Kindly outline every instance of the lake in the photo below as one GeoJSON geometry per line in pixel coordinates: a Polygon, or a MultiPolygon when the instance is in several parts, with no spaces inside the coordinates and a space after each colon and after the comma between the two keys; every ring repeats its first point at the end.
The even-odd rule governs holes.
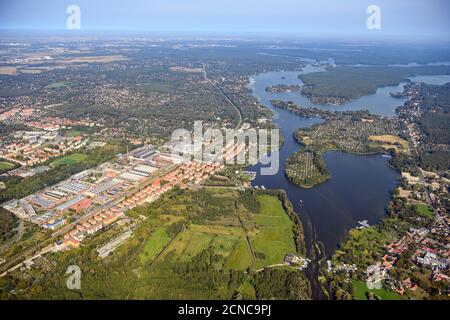
{"type": "MultiPolygon", "coordinates": [[[[368,109],[371,113],[387,116],[394,116],[396,107],[403,105],[406,100],[391,97],[389,92],[402,92],[405,84],[380,88],[375,93],[338,106],[325,106],[312,103],[308,98],[298,93],[271,94],[265,90],[269,85],[286,84],[303,84],[297,75],[312,72],[326,72],[323,67],[308,66],[301,71],[268,72],[251,77],[249,87],[260,103],[273,111],[273,122],[279,126],[284,142],[280,149],[280,169],[276,175],[262,177],[259,173],[261,164],[256,164],[248,169],[258,173],[252,185],[272,189],[284,189],[304,225],[306,246],[309,254],[318,254],[313,245],[318,242],[323,243],[323,256],[331,257],[350,229],[358,226],[358,221],[366,220],[372,225],[377,224],[385,215],[386,206],[399,182],[400,174],[388,166],[388,158],[382,155],[357,155],[334,151],[325,154],[324,159],[331,174],[331,179],[325,183],[309,189],[303,189],[290,182],[285,176],[283,166],[286,159],[300,148],[293,135],[295,129],[309,127],[324,120],[320,118],[305,118],[288,111],[271,106],[270,100],[275,99],[291,101],[306,107],[313,107],[330,110],[357,110],[368,109]]],[[[318,266],[316,259],[307,271],[315,297],[323,297],[317,284],[318,266]]],[[[411,81],[418,81],[438,85],[450,82],[450,76],[419,76],[410,78],[411,81]]]]}
{"type": "MultiPolygon", "coordinates": [[[[323,243],[326,255],[331,256],[349,229],[357,226],[358,221],[367,219],[371,225],[379,222],[385,214],[385,208],[398,182],[398,173],[387,165],[388,159],[380,155],[361,156],[339,152],[329,152],[324,155],[325,162],[332,175],[332,179],[323,184],[310,189],[303,189],[288,181],[281,166],[277,174],[273,176],[262,176],[258,174],[253,182],[253,186],[262,186],[272,189],[282,189],[286,191],[290,199],[305,225],[305,238],[309,248],[313,238],[323,243]]],[[[281,84],[298,84],[302,82],[297,78],[300,73],[313,72],[322,72],[323,68],[309,66],[301,72],[268,72],[251,78],[250,85],[254,96],[258,98],[260,103],[271,109],[274,113],[273,121],[278,125],[285,140],[280,150],[280,167],[288,157],[298,150],[299,146],[293,136],[295,129],[302,127],[308,127],[323,120],[319,118],[304,118],[282,109],[275,109],[270,103],[271,99],[291,100],[302,105],[326,108],[330,107],[312,104],[309,99],[298,93],[278,94],[266,93],[265,88],[270,85],[281,84]]],[[[379,89],[376,94],[364,97],[343,105],[332,107],[332,109],[349,110],[361,110],[358,106],[364,100],[366,106],[370,106],[371,112],[384,115],[391,115],[397,106],[402,105],[404,100],[391,97],[389,93],[393,89],[402,91],[402,85],[379,89]]],[[[257,164],[249,169],[259,172],[261,164],[257,164]]]]}

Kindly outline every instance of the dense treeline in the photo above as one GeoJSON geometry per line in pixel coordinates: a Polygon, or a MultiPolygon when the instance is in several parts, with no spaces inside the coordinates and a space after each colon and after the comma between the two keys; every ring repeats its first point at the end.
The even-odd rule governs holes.
{"type": "Polygon", "coordinates": [[[439,144],[450,144],[450,113],[444,112],[429,111],[425,111],[421,118],[420,123],[427,137],[428,142],[439,144]]]}
{"type": "Polygon", "coordinates": [[[26,126],[21,124],[12,124],[0,123],[0,136],[5,137],[12,133],[13,133],[17,131],[22,131],[30,129],[26,126]]]}
{"type": "Polygon", "coordinates": [[[17,226],[18,224],[18,220],[13,214],[6,210],[0,207],[0,243],[1,243],[9,239],[15,234],[14,230],[17,226]]]}
{"type": "Polygon", "coordinates": [[[450,169],[450,156],[449,152],[441,151],[436,151],[432,152],[421,153],[417,158],[418,162],[422,168],[430,170],[445,171],[450,169]]]}
{"type": "Polygon", "coordinates": [[[272,299],[295,300],[306,300],[311,299],[311,289],[309,281],[306,278],[304,274],[299,271],[284,270],[276,269],[266,269],[261,272],[256,274],[252,282],[255,288],[256,295],[258,299],[272,299]]]}

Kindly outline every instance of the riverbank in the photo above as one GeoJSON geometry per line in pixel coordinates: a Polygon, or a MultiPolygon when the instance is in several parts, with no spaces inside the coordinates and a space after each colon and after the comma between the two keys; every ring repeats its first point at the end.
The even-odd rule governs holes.
{"type": "MultiPolygon", "coordinates": [[[[301,148],[287,159],[285,163],[285,174],[290,181],[303,188],[310,188],[323,183],[331,179],[331,175],[323,159],[324,154],[331,151],[337,151],[360,155],[371,155],[381,153],[387,153],[393,156],[397,154],[409,154],[408,143],[400,137],[401,133],[401,125],[397,119],[380,117],[364,112],[325,112],[318,110],[308,110],[305,114],[321,116],[326,120],[322,123],[315,125],[310,128],[300,128],[295,131],[294,136],[301,148]]],[[[273,105],[294,113],[303,114],[302,108],[292,103],[277,102],[273,105]]]]}

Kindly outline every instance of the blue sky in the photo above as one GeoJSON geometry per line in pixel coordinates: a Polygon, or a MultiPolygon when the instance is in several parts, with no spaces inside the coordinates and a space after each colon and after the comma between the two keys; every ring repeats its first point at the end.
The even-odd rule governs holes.
{"type": "Polygon", "coordinates": [[[0,0],[0,28],[25,29],[65,29],[67,16],[66,9],[69,4],[77,4],[81,10],[81,27],[85,30],[126,30],[199,32],[246,33],[269,33],[299,35],[312,35],[316,34],[369,35],[376,33],[381,36],[400,35],[407,37],[424,37],[431,36],[450,39],[450,1],[444,0],[37,0],[0,0]],[[366,8],[372,4],[378,5],[381,9],[382,27],[381,31],[368,31],[366,27],[366,8]]]}

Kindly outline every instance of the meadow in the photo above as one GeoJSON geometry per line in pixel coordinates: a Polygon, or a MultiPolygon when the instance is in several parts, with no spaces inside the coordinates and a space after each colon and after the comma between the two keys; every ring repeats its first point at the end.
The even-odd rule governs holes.
{"type": "Polygon", "coordinates": [[[432,211],[428,205],[422,204],[417,204],[415,207],[418,214],[422,216],[431,220],[432,218],[433,220],[434,215],[432,211]]]}
{"type": "MultiPolygon", "coordinates": [[[[205,250],[210,249],[219,257],[216,265],[220,270],[225,269],[245,271],[247,269],[257,270],[269,266],[283,263],[284,257],[289,253],[297,253],[293,233],[293,223],[284,210],[280,201],[277,197],[268,195],[259,195],[255,197],[260,205],[260,211],[250,213],[244,207],[240,207],[233,217],[227,217],[213,224],[208,223],[202,224],[189,224],[169,243],[170,239],[165,231],[165,226],[156,228],[148,240],[140,256],[141,263],[146,263],[156,258],[160,252],[165,251],[158,259],[164,259],[169,256],[175,261],[188,263],[205,250]],[[240,215],[246,220],[247,229],[240,226],[229,226],[240,215]]],[[[220,198],[234,197],[236,192],[211,190],[209,194],[220,198]]],[[[230,208],[231,213],[234,208],[230,208]]]]}
{"type": "MultiPolygon", "coordinates": [[[[304,274],[295,268],[280,267],[257,270],[275,264],[282,264],[286,253],[297,253],[293,224],[276,192],[272,194],[259,194],[250,190],[242,192],[230,189],[221,189],[186,191],[175,189],[153,203],[131,209],[126,215],[142,221],[129,240],[104,259],[98,257],[94,249],[102,245],[94,240],[86,241],[81,249],[55,255],[58,260],[57,268],[63,270],[70,264],[77,263],[85,275],[81,292],[84,299],[229,299],[239,296],[248,299],[268,299],[272,298],[289,299],[310,299],[310,285],[304,274]],[[290,282],[295,289],[283,286],[290,282]]],[[[33,284],[34,290],[29,297],[77,299],[77,293],[67,289],[58,272],[46,274],[45,278],[33,284]]]]}
{"type": "Polygon", "coordinates": [[[389,291],[384,289],[368,289],[366,282],[362,281],[358,281],[354,280],[352,283],[354,292],[353,293],[355,299],[360,300],[368,300],[367,295],[369,293],[371,293],[376,296],[382,300],[400,300],[401,296],[393,291],[389,291]]]}
{"type": "Polygon", "coordinates": [[[52,164],[56,166],[69,165],[71,165],[82,162],[87,159],[88,156],[84,154],[80,153],[75,153],[70,155],[69,155],[59,159],[55,160],[52,164]]]}

